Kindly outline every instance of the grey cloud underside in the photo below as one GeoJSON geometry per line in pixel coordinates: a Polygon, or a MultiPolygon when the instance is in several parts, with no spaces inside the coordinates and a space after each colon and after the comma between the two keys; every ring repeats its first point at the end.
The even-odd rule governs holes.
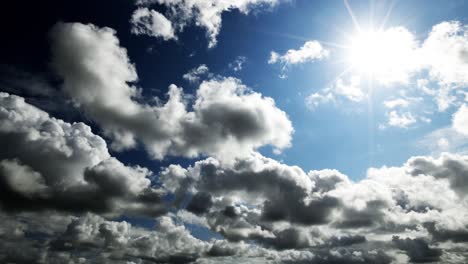
{"type": "Polygon", "coordinates": [[[82,123],[75,123],[71,124],[51,117],[46,113],[26,103],[23,98],[0,92],[0,142],[2,146],[0,153],[0,201],[3,209],[16,211],[27,210],[41,210],[54,209],[75,212],[88,212],[110,213],[125,212],[130,213],[140,211],[154,216],[164,212],[164,207],[161,199],[162,193],[158,190],[152,189],[148,177],[151,173],[146,168],[126,166],[109,155],[105,141],[102,138],[92,133],[90,127],[82,123]]]}

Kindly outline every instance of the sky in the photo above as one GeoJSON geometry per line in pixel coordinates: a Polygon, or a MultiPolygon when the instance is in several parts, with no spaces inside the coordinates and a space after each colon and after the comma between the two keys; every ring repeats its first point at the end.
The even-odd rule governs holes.
{"type": "Polygon", "coordinates": [[[2,5],[2,40],[0,44],[0,215],[0,263],[434,263],[467,263],[468,236],[468,28],[468,1],[330,0],[161,0],[65,1],[50,0],[27,3],[8,1],[2,5]]]}

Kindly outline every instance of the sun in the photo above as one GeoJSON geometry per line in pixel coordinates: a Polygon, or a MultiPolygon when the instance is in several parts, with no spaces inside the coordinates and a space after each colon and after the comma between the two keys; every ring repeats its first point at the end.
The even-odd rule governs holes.
{"type": "Polygon", "coordinates": [[[407,76],[409,71],[417,66],[413,64],[418,60],[414,59],[417,54],[416,50],[417,44],[412,34],[402,27],[395,27],[385,30],[360,30],[349,39],[347,60],[352,70],[362,75],[366,75],[379,80],[384,83],[391,80],[403,81],[407,76]]]}
{"type": "Polygon", "coordinates": [[[363,32],[359,33],[351,39],[350,44],[349,52],[348,56],[349,64],[355,69],[361,72],[371,74],[375,72],[381,71],[387,66],[391,59],[387,52],[393,50],[388,48],[388,44],[383,41],[383,34],[380,32],[371,31],[367,32],[363,32]]]}

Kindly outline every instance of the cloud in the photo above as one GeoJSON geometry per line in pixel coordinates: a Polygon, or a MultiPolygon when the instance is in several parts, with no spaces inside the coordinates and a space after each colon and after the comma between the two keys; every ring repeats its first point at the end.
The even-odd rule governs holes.
{"type": "Polygon", "coordinates": [[[324,58],[328,57],[330,52],[326,49],[317,41],[308,41],[298,50],[289,49],[285,54],[281,55],[276,52],[271,52],[270,58],[267,63],[271,64],[280,63],[292,65],[295,64],[299,64],[312,61],[324,59],[324,58]]]}
{"type": "Polygon", "coordinates": [[[366,178],[355,183],[336,170],[327,170],[304,172],[298,167],[286,165],[254,153],[250,158],[238,159],[234,164],[224,164],[212,158],[200,161],[185,169],[175,164],[162,171],[161,183],[171,191],[197,205],[195,212],[206,221],[209,228],[219,233],[231,242],[254,240],[269,250],[280,250],[311,251],[315,257],[307,257],[307,261],[320,263],[321,256],[338,256],[361,263],[367,263],[365,255],[374,252],[371,248],[388,248],[389,254],[376,254],[388,263],[395,257],[402,258],[400,248],[411,261],[436,259],[449,252],[433,247],[433,240],[464,243],[467,232],[468,222],[463,220],[468,211],[466,207],[466,172],[468,165],[465,156],[446,154],[437,159],[426,157],[413,157],[401,167],[369,168],[366,178]],[[349,249],[361,251],[363,255],[346,255],[349,249]],[[323,246],[329,249],[322,251],[323,246]]]}
{"type": "Polygon", "coordinates": [[[454,129],[458,132],[463,135],[468,135],[468,108],[464,103],[453,115],[452,124],[454,129]]]}
{"type": "MultiPolygon", "coordinates": [[[[414,157],[400,167],[369,168],[366,178],[356,182],[335,170],[322,170],[305,173],[301,168],[284,164],[254,153],[248,158],[237,159],[236,163],[226,164],[211,158],[199,161],[186,168],[174,164],[161,172],[160,180],[163,188],[176,195],[182,195],[185,202],[173,205],[174,213],[157,218],[158,223],[153,230],[134,226],[125,221],[109,220],[93,214],[86,214],[78,217],[72,216],[48,215],[52,222],[44,226],[42,212],[8,214],[0,213],[0,218],[3,224],[0,228],[0,259],[15,262],[41,258],[44,262],[77,260],[105,263],[111,260],[115,263],[146,261],[175,263],[184,262],[211,263],[215,261],[238,261],[247,258],[253,261],[269,261],[285,263],[328,263],[332,261],[348,263],[395,263],[436,261],[447,259],[455,263],[466,258],[463,254],[468,239],[467,204],[465,177],[468,166],[467,157],[459,155],[445,155],[436,159],[428,157],[414,157]],[[220,234],[221,238],[204,241],[195,238],[182,223],[202,226],[220,234]],[[41,225],[43,234],[41,239],[25,235],[37,229],[41,225]],[[14,245],[22,245],[22,251],[14,250],[14,245]]],[[[35,189],[23,184],[23,192],[36,192],[42,188],[35,189]]],[[[140,187],[135,186],[133,191],[138,191],[140,187]]]]}
{"type": "Polygon", "coordinates": [[[93,25],[59,23],[51,30],[53,59],[52,64],[59,75],[63,77],[63,91],[91,118],[100,125],[105,136],[112,139],[111,147],[117,151],[136,147],[138,143],[142,143],[153,158],[161,159],[168,155],[191,157],[196,157],[203,154],[229,158],[233,156],[244,154],[265,145],[272,145],[278,149],[289,147],[293,130],[292,125],[285,113],[276,107],[274,100],[252,91],[235,78],[217,78],[202,82],[197,90],[193,105],[188,112],[182,89],[174,85],[170,85],[166,103],[158,105],[144,103],[139,91],[132,83],[138,80],[134,65],[130,63],[125,49],[120,47],[114,31],[108,28],[98,28],[93,25]]]}
{"type": "Polygon", "coordinates": [[[202,75],[203,76],[212,77],[212,75],[209,71],[209,68],[204,64],[202,64],[197,67],[190,70],[190,71],[183,75],[183,78],[191,83],[198,83],[200,80],[202,75]]]}
{"type": "Polygon", "coordinates": [[[401,98],[397,98],[399,99],[388,100],[384,101],[384,106],[387,108],[392,109],[398,107],[408,107],[410,103],[407,99],[401,98]]]}
{"type": "Polygon", "coordinates": [[[409,112],[405,112],[401,113],[397,111],[393,110],[388,113],[388,125],[394,127],[407,128],[411,125],[416,123],[417,121],[415,117],[409,112]]]}
{"type": "Polygon", "coordinates": [[[442,254],[442,250],[435,248],[430,248],[425,240],[420,238],[412,239],[408,238],[404,239],[400,239],[397,235],[392,239],[398,248],[403,250],[407,252],[410,261],[416,263],[436,262],[439,261],[442,254]]]}
{"type": "Polygon", "coordinates": [[[331,86],[321,90],[318,92],[313,93],[306,97],[305,101],[307,106],[312,110],[316,108],[320,105],[332,102],[337,103],[335,102],[342,101],[339,99],[344,99],[351,102],[360,102],[364,100],[367,96],[367,94],[362,87],[361,80],[360,76],[353,76],[347,81],[340,78],[335,81],[331,86]]]}
{"type": "MultiPolygon", "coordinates": [[[[199,1],[169,0],[141,0],[136,2],[139,7],[133,15],[143,12],[139,10],[149,10],[144,13],[151,12],[153,19],[152,21],[148,19],[141,22],[144,28],[151,28],[155,23],[153,22],[156,11],[151,11],[146,8],[142,8],[142,6],[148,6],[154,4],[164,5],[167,9],[166,16],[170,21],[177,32],[183,32],[186,25],[194,24],[205,29],[207,38],[209,39],[208,47],[211,48],[215,47],[217,43],[217,37],[221,29],[222,21],[222,13],[237,10],[243,14],[248,14],[252,11],[255,11],[263,7],[272,7],[280,2],[277,0],[254,0],[232,1],[225,1],[209,0],[199,1]]],[[[153,35],[154,30],[145,32],[150,35],[153,35]]],[[[149,15],[145,15],[147,18],[149,15]]]]}
{"type": "Polygon", "coordinates": [[[242,70],[245,63],[246,63],[247,59],[245,56],[238,56],[233,62],[229,63],[228,67],[234,71],[234,72],[238,72],[242,70]]]}
{"type": "Polygon", "coordinates": [[[161,200],[163,193],[156,189],[151,188],[149,177],[151,173],[148,169],[137,166],[133,167],[126,166],[109,154],[105,141],[100,137],[91,132],[91,128],[82,123],[75,123],[71,124],[49,116],[48,114],[25,102],[23,98],[5,93],[0,93],[0,141],[3,147],[0,153],[0,173],[1,189],[0,202],[5,210],[15,211],[30,210],[45,210],[52,209],[73,212],[97,212],[107,214],[117,214],[126,213],[130,214],[157,215],[165,211],[164,205],[161,200]]]}
{"type": "Polygon", "coordinates": [[[177,39],[171,22],[162,14],[154,10],[150,10],[147,8],[139,8],[134,11],[130,22],[132,26],[131,31],[133,34],[140,35],[147,35],[155,37],[159,37],[165,40],[177,39]]]}
{"type": "Polygon", "coordinates": [[[328,57],[330,53],[330,51],[324,48],[319,42],[314,40],[305,42],[304,45],[297,50],[291,49],[282,55],[274,51],[271,52],[268,64],[280,64],[282,68],[280,78],[286,78],[286,72],[290,66],[324,59],[328,57]]]}
{"type": "Polygon", "coordinates": [[[438,81],[443,85],[452,85],[459,86],[468,84],[468,76],[465,74],[468,70],[468,27],[457,21],[445,21],[434,26],[426,39],[422,45],[422,51],[424,55],[423,60],[425,64],[430,69],[430,78],[438,81]]]}

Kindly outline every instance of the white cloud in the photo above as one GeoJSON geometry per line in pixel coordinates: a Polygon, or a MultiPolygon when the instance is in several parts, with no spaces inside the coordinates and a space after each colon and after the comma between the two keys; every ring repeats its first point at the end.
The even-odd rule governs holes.
{"type": "Polygon", "coordinates": [[[277,108],[273,99],[252,91],[235,78],[221,78],[203,81],[198,88],[193,104],[188,112],[182,89],[173,85],[169,87],[167,103],[160,105],[151,105],[143,103],[138,89],[129,83],[136,81],[137,77],[134,65],[129,62],[125,49],[121,48],[113,30],[108,28],[98,28],[92,25],[74,24],[60,24],[55,26],[52,32],[53,44],[53,64],[55,69],[64,79],[63,91],[103,129],[104,134],[112,140],[112,148],[120,150],[136,147],[137,143],[142,143],[153,158],[161,159],[168,155],[195,157],[204,154],[220,157],[231,158],[237,155],[244,155],[262,146],[271,145],[281,150],[290,146],[293,127],[286,113],[277,108]]]}
{"type": "Polygon", "coordinates": [[[147,35],[155,37],[160,37],[165,40],[176,39],[178,38],[175,35],[174,29],[171,22],[162,14],[154,10],[150,10],[147,8],[139,8],[135,10],[132,16],[131,21],[132,26],[131,31],[133,34],[142,35],[147,35]]]}
{"type": "Polygon", "coordinates": [[[150,5],[156,3],[167,7],[167,16],[172,23],[176,31],[182,32],[187,25],[194,24],[205,29],[209,42],[208,47],[213,48],[217,43],[217,37],[221,29],[222,21],[222,13],[231,11],[232,10],[238,10],[243,14],[247,14],[251,11],[259,9],[265,6],[270,7],[274,6],[280,1],[276,0],[252,0],[230,1],[207,0],[199,1],[171,0],[142,0],[136,2],[140,7],[150,5]]]}
{"type": "Polygon", "coordinates": [[[244,65],[247,60],[248,59],[244,56],[238,56],[233,62],[228,65],[230,69],[231,69],[235,72],[241,71],[242,70],[244,65]]]}
{"type": "Polygon", "coordinates": [[[309,109],[313,110],[319,106],[319,105],[328,103],[334,101],[334,95],[331,93],[324,93],[326,94],[318,93],[313,93],[306,97],[306,105],[307,105],[309,109]]]}
{"type": "Polygon", "coordinates": [[[335,85],[332,89],[332,90],[336,95],[340,95],[343,96],[349,100],[355,102],[359,102],[365,99],[367,95],[364,93],[361,87],[361,81],[360,77],[356,76],[352,76],[348,83],[345,83],[342,79],[338,79],[335,84],[335,85]]]}
{"type": "Polygon", "coordinates": [[[410,103],[407,99],[402,98],[398,98],[396,99],[383,101],[385,102],[383,103],[386,108],[390,108],[390,109],[398,107],[408,107],[410,103]]]}
{"type": "Polygon", "coordinates": [[[344,99],[351,102],[361,102],[367,97],[367,93],[363,90],[361,82],[361,78],[358,76],[352,76],[347,82],[341,78],[337,79],[331,86],[321,90],[318,92],[313,93],[306,97],[305,102],[308,107],[313,110],[321,104],[331,103],[331,102],[335,103],[341,101],[340,99],[344,99]]]}
{"type": "Polygon", "coordinates": [[[388,125],[394,127],[407,128],[411,125],[416,123],[417,121],[416,117],[411,113],[409,112],[401,112],[393,110],[387,114],[388,118],[388,125]]]}
{"type": "Polygon", "coordinates": [[[306,41],[300,49],[296,50],[292,49],[288,50],[285,54],[281,55],[276,52],[272,51],[270,57],[268,61],[269,64],[281,63],[285,65],[291,65],[304,63],[313,61],[317,60],[321,60],[328,57],[330,53],[330,51],[326,49],[317,41],[306,41]]]}
{"type": "Polygon", "coordinates": [[[438,81],[443,85],[453,85],[460,86],[468,84],[468,77],[466,73],[468,70],[468,26],[464,25],[457,21],[450,21],[440,23],[434,26],[422,46],[423,57],[423,61],[430,71],[430,77],[438,81]]]}
{"type": "Polygon", "coordinates": [[[453,123],[453,128],[458,132],[466,136],[468,135],[468,107],[464,104],[453,114],[452,125],[453,123]]]}
{"type": "Polygon", "coordinates": [[[209,68],[204,64],[202,64],[197,67],[190,70],[190,71],[183,75],[183,78],[191,83],[195,83],[199,82],[202,76],[205,76],[209,78],[213,76],[212,75],[209,71],[209,68]]]}

